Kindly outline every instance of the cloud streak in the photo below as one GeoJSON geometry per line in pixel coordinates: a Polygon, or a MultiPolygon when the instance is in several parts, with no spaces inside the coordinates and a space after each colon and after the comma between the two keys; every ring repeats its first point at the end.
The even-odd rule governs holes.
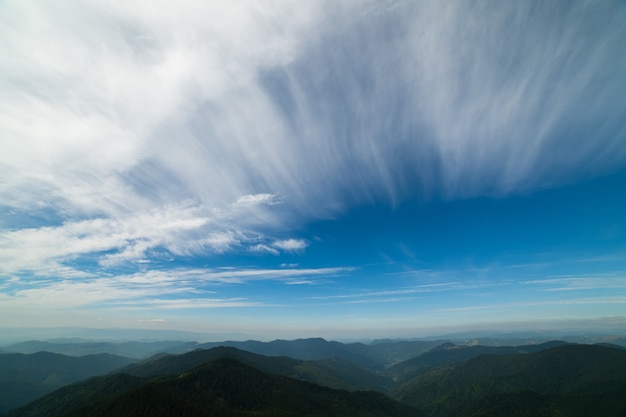
{"type": "Polygon", "coordinates": [[[596,291],[602,289],[621,289],[626,288],[626,277],[615,274],[602,274],[595,276],[572,276],[539,280],[524,281],[522,284],[543,287],[542,291],[582,291],[589,290],[596,291]]]}
{"type": "Polygon", "coordinates": [[[315,285],[319,279],[327,280],[351,273],[354,268],[316,268],[267,269],[237,268],[203,269],[189,269],[179,268],[159,271],[155,270],[127,275],[120,275],[58,280],[54,279],[22,280],[9,280],[2,285],[3,307],[8,308],[33,308],[37,309],[46,308],[68,310],[87,308],[109,309],[118,308],[139,310],[162,309],[188,309],[234,307],[258,307],[274,305],[275,302],[260,294],[252,298],[225,296],[232,286],[272,281],[285,285],[315,285]]]}
{"type": "Polygon", "coordinates": [[[484,310],[497,310],[507,312],[514,311],[521,307],[524,308],[529,308],[547,306],[566,306],[589,305],[604,305],[602,304],[618,305],[626,302],[626,297],[622,296],[608,296],[604,297],[597,297],[579,298],[563,300],[552,300],[529,302],[506,303],[457,307],[441,309],[437,310],[437,312],[466,312],[484,310]]]}

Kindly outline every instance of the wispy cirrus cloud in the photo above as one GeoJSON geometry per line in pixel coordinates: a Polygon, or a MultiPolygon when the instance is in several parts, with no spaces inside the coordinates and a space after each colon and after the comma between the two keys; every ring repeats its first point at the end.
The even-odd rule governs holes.
{"type": "Polygon", "coordinates": [[[266,307],[271,306],[265,303],[242,298],[229,298],[225,299],[219,298],[196,298],[158,299],[151,299],[141,304],[132,301],[123,303],[117,303],[115,307],[131,310],[145,310],[150,309],[171,310],[205,309],[228,308],[266,307]]]}
{"type": "MultiPolygon", "coordinates": [[[[237,285],[266,279],[308,285],[348,272],[346,268],[298,269],[181,270],[173,262],[166,276],[164,263],[179,258],[210,260],[219,255],[244,254],[252,259],[301,256],[318,240],[298,234],[310,220],[329,219],[358,205],[376,201],[393,205],[406,200],[509,195],[553,187],[625,168],[626,54],[620,54],[626,34],[623,6],[617,2],[570,1],[505,3],[494,0],[479,2],[327,0],[216,1],[182,0],[174,5],[161,0],[114,3],[105,0],[52,2],[9,0],[0,3],[0,227],[0,296],[17,302],[67,296],[89,303],[129,302],[142,296],[163,301],[166,289],[183,301],[202,297],[206,306],[258,302],[233,296],[206,296],[207,285],[237,285]]],[[[437,289],[403,286],[397,293],[380,290],[335,300],[391,300],[437,289]]],[[[590,286],[592,282],[572,280],[552,283],[552,290],[590,286]]]]}
{"type": "MultiPolygon", "coordinates": [[[[255,230],[255,226],[265,226],[271,214],[266,212],[268,199],[246,196],[253,202],[235,210],[210,210],[194,202],[189,202],[114,218],[100,218],[66,222],[58,226],[47,226],[36,228],[26,228],[5,232],[0,237],[0,274],[10,274],[22,271],[28,271],[38,274],[68,276],[81,273],[75,265],[83,259],[90,259],[89,267],[94,268],[98,266],[106,270],[125,264],[145,263],[173,256],[185,257],[202,254],[218,254],[236,249],[245,250],[248,246],[252,251],[264,246],[271,251],[283,250],[292,252],[304,249],[307,244],[300,240],[275,241],[269,236],[264,236],[255,230]]],[[[84,275],[91,273],[83,269],[84,275]]]]}
{"type": "Polygon", "coordinates": [[[543,291],[581,291],[590,290],[594,291],[610,289],[622,289],[626,288],[626,277],[621,274],[613,273],[605,273],[601,274],[580,276],[571,276],[555,277],[538,280],[523,281],[521,284],[536,286],[543,291]]]}
{"type": "Polygon", "coordinates": [[[23,209],[38,202],[52,209],[71,213],[110,214],[145,208],[176,196],[200,198],[220,205],[249,193],[233,170],[223,170],[229,156],[219,149],[233,140],[227,137],[216,138],[208,149],[189,127],[190,117],[200,108],[228,92],[252,83],[261,67],[287,64],[296,54],[299,33],[306,28],[313,10],[305,4],[295,8],[281,1],[260,8],[252,2],[233,5],[227,2],[184,1],[175,8],[141,2],[126,4],[68,2],[62,5],[41,5],[31,1],[2,3],[2,39],[7,51],[0,70],[3,77],[0,127],[5,138],[0,165],[2,169],[4,204],[23,209]],[[176,136],[176,145],[169,139],[176,136]]]}
{"type": "Polygon", "coordinates": [[[368,198],[403,199],[419,188],[451,197],[509,193],[557,184],[625,165],[626,155],[622,145],[625,83],[620,73],[626,59],[613,53],[626,35],[618,4],[585,1],[507,5],[489,1],[473,7],[458,1],[445,6],[437,2],[371,4],[358,1],[341,3],[304,1],[296,7],[285,1],[237,3],[184,1],[175,8],[141,1],[126,5],[103,2],[42,5],[32,1],[11,1],[2,3],[3,76],[0,127],[4,139],[0,158],[2,205],[26,211],[38,206],[65,216],[79,214],[110,216],[190,199],[221,208],[235,200],[242,204],[278,193],[297,212],[319,215],[368,198]]]}
{"type": "Polygon", "coordinates": [[[293,239],[277,240],[272,242],[268,244],[262,243],[255,245],[250,248],[251,251],[261,253],[266,253],[274,255],[278,255],[282,252],[291,253],[301,253],[309,244],[308,242],[302,239],[295,239],[291,238],[293,239]]]}
{"type": "Polygon", "coordinates": [[[465,306],[444,308],[436,310],[438,312],[466,312],[486,310],[497,310],[508,313],[514,311],[520,315],[519,308],[547,307],[554,306],[581,306],[585,305],[622,304],[626,302],[626,297],[622,296],[604,296],[600,297],[593,297],[566,299],[560,299],[537,301],[529,301],[506,303],[483,304],[479,305],[465,306]]]}
{"type": "Polygon", "coordinates": [[[240,286],[248,283],[264,281],[273,281],[287,285],[300,284],[314,285],[319,279],[327,280],[351,273],[355,269],[348,267],[336,268],[311,268],[265,269],[243,268],[195,269],[179,268],[164,270],[153,270],[125,275],[115,275],[73,279],[6,280],[2,286],[3,304],[6,308],[16,307],[59,308],[65,310],[87,308],[107,309],[120,307],[144,310],[161,308],[168,309],[236,307],[272,305],[276,302],[259,293],[255,298],[224,296],[230,286],[240,286]]]}
{"type": "Polygon", "coordinates": [[[448,291],[453,291],[471,288],[476,288],[476,286],[471,284],[460,282],[444,282],[446,283],[425,284],[393,289],[389,289],[366,291],[360,291],[348,293],[317,296],[309,297],[314,300],[321,300],[338,302],[343,303],[391,302],[405,300],[418,294],[448,291]],[[393,298],[388,297],[393,296],[393,298]]]}

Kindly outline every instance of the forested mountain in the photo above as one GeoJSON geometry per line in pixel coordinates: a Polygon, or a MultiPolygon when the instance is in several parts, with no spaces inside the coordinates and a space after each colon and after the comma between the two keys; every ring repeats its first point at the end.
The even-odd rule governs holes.
{"type": "Polygon", "coordinates": [[[89,355],[80,357],[74,357],[46,352],[40,352],[32,354],[0,354],[0,413],[26,404],[65,385],[93,376],[104,374],[132,363],[132,359],[114,355],[106,354],[89,355]]]}
{"type": "MultiPolygon", "coordinates": [[[[582,345],[553,342],[545,344],[510,347],[460,346],[449,343],[439,345],[406,361],[376,372],[358,365],[366,355],[358,356],[355,361],[332,357],[319,360],[304,360],[281,356],[267,356],[224,346],[208,349],[199,349],[179,355],[162,354],[121,368],[119,372],[69,385],[9,414],[13,417],[96,415],[226,415],[230,416],[303,415],[299,410],[327,410],[327,414],[308,415],[403,415],[405,409],[385,402],[389,397],[415,409],[410,412],[433,417],[531,417],[578,417],[594,415],[613,417],[626,415],[626,350],[620,347],[605,345],[582,345]],[[346,410],[355,398],[372,404],[371,414],[366,414],[367,408],[354,407],[355,413],[332,414],[333,410],[346,410]],[[335,404],[331,411],[319,406],[319,400],[335,404]],[[258,388],[250,388],[246,379],[259,382],[258,388]],[[221,372],[235,373],[225,377],[221,372]]],[[[318,344],[326,355],[345,345],[309,339],[296,342],[309,348],[318,344]]],[[[314,355],[312,350],[301,355],[314,355]]],[[[295,345],[285,343],[290,349],[295,345]]]]}
{"type": "MultiPolygon", "coordinates": [[[[312,417],[325,416],[409,417],[422,415],[418,410],[394,401],[380,393],[369,391],[353,391],[337,390],[263,371],[229,357],[239,354],[231,350],[217,349],[212,354],[214,359],[192,369],[164,376],[131,376],[123,373],[89,380],[58,391],[22,409],[9,413],[9,417],[29,417],[44,416],[48,417],[99,416],[148,416],[152,417],[167,416],[283,416],[304,415],[312,417]]],[[[178,367],[170,362],[171,367],[158,369],[155,374],[181,369],[188,363],[186,356],[178,367]]],[[[271,367],[282,368],[272,358],[268,358],[271,367]]],[[[147,368],[141,368],[148,373],[147,368]]]]}
{"type": "Polygon", "coordinates": [[[150,342],[129,341],[125,342],[111,342],[80,340],[28,341],[14,344],[1,348],[0,352],[13,353],[32,353],[44,351],[73,356],[80,356],[99,353],[108,353],[138,359],[144,359],[160,353],[180,354],[197,349],[208,349],[221,346],[228,346],[267,356],[287,356],[295,359],[308,360],[319,360],[333,358],[344,359],[367,369],[380,371],[391,365],[417,356],[445,342],[441,340],[433,341],[389,341],[369,344],[361,343],[343,343],[317,338],[291,340],[275,340],[270,342],[252,341],[231,341],[204,343],[172,341],[150,342]]]}
{"type": "Polygon", "coordinates": [[[446,341],[392,341],[372,344],[356,343],[345,344],[320,338],[289,340],[277,340],[270,342],[249,341],[239,342],[204,343],[198,347],[207,349],[219,346],[229,346],[267,356],[286,356],[297,359],[306,360],[319,360],[333,358],[344,359],[358,366],[375,371],[382,371],[391,365],[417,356],[446,341]]]}
{"type": "Polygon", "coordinates": [[[176,354],[183,353],[198,348],[198,343],[194,342],[168,341],[148,342],[140,341],[110,342],[70,339],[72,340],[39,341],[35,340],[22,342],[3,347],[0,352],[11,353],[22,353],[27,354],[46,351],[45,352],[57,353],[69,356],[84,356],[93,354],[106,353],[122,356],[135,359],[144,359],[159,353],[172,353],[176,354]]]}
{"type": "Polygon", "coordinates": [[[132,417],[147,416],[153,417],[184,416],[248,416],[252,417],[301,415],[313,417],[318,416],[408,417],[421,415],[417,410],[394,401],[381,394],[373,392],[351,392],[333,389],[264,372],[231,359],[218,359],[192,371],[178,375],[149,381],[121,395],[101,401],[88,407],[64,414],[68,417],[89,416],[95,417],[124,416],[132,417]]]}
{"type": "Polygon", "coordinates": [[[626,402],[622,401],[626,394],[626,350],[596,345],[563,345],[533,353],[506,355],[483,355],[460,363],[428,370],[403,383],[392,392],[392,397],[404,403],[420,407],[430,415],[439,417],[454,416],[537,415],[581,416],[590,415],[617,416],[626,414],[626,402]],[[595,409],[604,409],[605,414],[596,414],[595,409]],[[502,415],[504,409],[511,410],[502,415]]]}
{"type": "Polygon", "coordinates": [[[404,381],[428,369],[462,362],[479,356],[488,354],[497,355],[506,355],[538,352],[547,349],[565,344],[565,342],[558,341],[546,342],[548,343],[518,346],[483,346],[479,345],[471,346],[457,345],[450,343],[445,343],[430,350],[416,357],[397,364],[388,369],[387,374],[396,380],[404,381]]]}

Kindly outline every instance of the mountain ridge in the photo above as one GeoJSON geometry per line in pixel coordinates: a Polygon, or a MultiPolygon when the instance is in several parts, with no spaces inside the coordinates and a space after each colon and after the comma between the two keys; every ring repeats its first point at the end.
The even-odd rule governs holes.
{"type": "Polygon", "coordinates": [[[430,369],[404,382],[391,393],[392,397],[404,403],[422,408],[431,416],[443,417],[464,415],[463,409],[492,397],[510,405],[516,402],[516,395],[526,392],[531,392],[549,401],[551,409],[561,412],[565,409],[571,415],[581,415],[567,406],[583,392],[592,392],[596,389],[596,398],[589,397],[590,401],[598,399],[616,404],[614,408],[621,412],[626,412],[626,404],[622,406],[615,402],[615,398],[622,398],[626,393],[626,351],[599,345],[588,345],[566,344],[531,353],[506,355],[484,354],[458,363],[430,369]]]}
{"type": "Polygon", "coordinates": [[[259,360],[266,358],[270,364],[267,368],[276,368],[279,362],[290,364],[294,359],[265,357],[225,347],[207,351],[191,352],[192,357],[199,353],[207,361],[196,363],[187,357],[178,364],[166,363],[178,358],[165,358],[135,366],[136,376],[123,373],[93,378],[83,383],[78,383],[52,394],[26,407],[9,412],[8,417],[61,416],[71,417],[83,415],[96,416],[120,415],[131,416],[219,415],[238,416],[292,415],[307,410],[303,415],[318,416],[420,416],[420,412],[410,407],[399,403],[376,391],[353,391],[339,390],[286,376],[268,372],[241,362],[241,358],[259,360]],[[154,368],[156,362],[165,360],[166,366],[154,368]],[[89,401],[80,400],[85,395],[89,396],[89,401]]]}

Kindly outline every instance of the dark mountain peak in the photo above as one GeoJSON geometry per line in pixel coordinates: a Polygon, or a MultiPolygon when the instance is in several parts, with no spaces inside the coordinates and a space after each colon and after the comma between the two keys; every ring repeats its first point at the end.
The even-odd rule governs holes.
{"type": "Polygon", "coordinates": [[[172,356],[183,356],[193,354],[197,354],[201,352],[211,351],[216,355],[234,355],[239,352],[243,352],[243,350],[230,346],[224,346],[220,345],[210,349],[201,349],[203,348],[194,349],[193,351],[185,353],[181,355],[169,355],[172,356]]]}
{"type": "Polygon", "coordinates": [[[294,340],[297,342],[309,342],[328,343],[332,343],[323,338],[319,337],[314,337],[316,338],[302,338],[294,340]]]}
{"type": "Polygon", "coordinates": [[[292,341],[279,339],[269,342],[269,345],[287,345],[300,346],[315,347],[320,348],[318,347],[336,344],[341,345],[337,342],[330,342],[322,338],[299,338],[301,339],[290,340],[292,341]]]}

